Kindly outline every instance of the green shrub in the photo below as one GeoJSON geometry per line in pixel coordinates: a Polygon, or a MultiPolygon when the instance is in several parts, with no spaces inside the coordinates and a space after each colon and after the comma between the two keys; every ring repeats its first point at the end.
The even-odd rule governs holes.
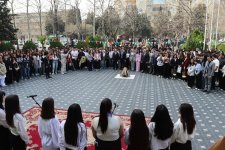
{"type": "Polygon", "coordinates": [[[225,44],[219,44],[217,47],[218,50],[225,52],[225,44]]]}
{"type": "Polygon", "coordinates": [[[0,52],[7,51],[11,50],[12,48],[14,51],[15,48],[12,43],[8,42],[10,43],[4,43],[0,44],[0,52]]]}
{"type": "Polygon", "coordinates": [[[84,48],[90,47],[89,46],[89,44],[87,42],[79,41],[75,47],[79,49],[84,48]]]}
{"type": "Polygon", "coordinates": [[[32,49],[33,50],[37,48],[37,46],[35,45],[36,44],[31,41],[28,41],[24,44],[23,49],[23,50],[27,50],[32,49]]]}
{"type": "Polygon", "coordinates": [[[57,41],[54,41],[50,42],[50,48],[54,48],[58,47],[59,49],[63,48],[63,46],[61,42],[57,41]]]}

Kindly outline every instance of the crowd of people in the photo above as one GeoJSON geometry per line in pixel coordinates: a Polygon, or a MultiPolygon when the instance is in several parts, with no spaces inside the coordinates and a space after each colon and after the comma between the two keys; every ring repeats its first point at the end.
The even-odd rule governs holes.
{"type": "Polygon", "coordinates": [[[173,51],[169,48],[158,48],[160,49],[152,48],[152,49],[144,47],[125,47],[97,48],[96,49],[90,48],[85,49],[67,48],[60,49],[56,48],[40,51],[36,50],[22,51],[16,51],[4,52],[0,54],[0,86],[4,86],[14,82],[18,82],[22,79],[28,79],[40,75],[45,75],[47,79],[52,77],[52,75],[60,73],[65,74],[69,70],[81,70],[85,68],[90,71],[109,68],[115,69],[114,70],[126,68],[132,71],[147,73],[161,77],[176,79],[181,79],[187,82],[188,87],[193,88],[200,89],[208,93],[212,90],[219,88],[225,90],[225,56],[223,52],[215,51],[199,51],[201,50],[185,51],[179,50],[173,51]]]}
{"type": "MultiPolygon", "coordinates": [[[[124,142],[127,146],[127,150],[186,150],[191,150],[192,146],[191,141],[194,137],[196,132],[196,123],[194,115],[193,108],[190,104],[184,103],[180,105],[179,110],[180,117],[176,123],[173,123],[168,110],[164,104],[158,105],[153,116],[152,117],[150,122],[146,122],[144,112],[139,109],[134,109],[130,117],[130,127],[125,130],[124,127],[123,122],[120,117],[113,114],[112,101],[106,98],[101,101],[100,108],[100,115],[92,119],[92,134],[95,139],[95,150],[121,150],[121,140],[124,136],[124,142]]],[[[82,111],[80,105],[75,103],[69,106],[66,119],[60,123],[54,111],[54,100],[51,98],[46,98],[42,103],[41,113],[38,120],[38,132],[41,139],[41,145],[43,150],[83,150],[87,149],[87,130],[82,115],[82,111]]],[[[0,91],[0,148],[3,150],[26,150],[27,145],[29,142],[29,138],[26,129],[26,120],[21,113],[20,108],[19,97],[16,95],[8,95],[5,99],[5,92],[0,91]]]]}

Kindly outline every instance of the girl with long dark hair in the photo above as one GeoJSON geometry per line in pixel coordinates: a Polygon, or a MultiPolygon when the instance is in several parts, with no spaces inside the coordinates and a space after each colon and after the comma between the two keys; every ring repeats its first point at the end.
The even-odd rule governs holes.
{"type": "Polygon", "coordinates": [[[149,132],[148,126],[147,126],[144,113],[139,109],[134,109],[131,115],[131,124],[130,128],[126,130],[125,135],[125,142],[128,146],[127,150],[139,150],[137,149],[144,150],[150,150],[149,132]]]}
{"type": "Polygon", "coordinates": [[[19,97],[16,95],[10,95],[6,97],[5,102],[5,103],[6,120],[11,132],[11,145],[13,150],[26,150],[26,145],[29,142],[27,133],[25,128],[26,124],[26,120],[25,119],[22,115],[21,113],[19,101],[19,97]]]}
{"type": "Polygon", "coordinates": [[[151,146],[151,150],[169,150],[170,142],[171,144],[171,139],[173,132],[173,123],[170,117],[168,110],[165,105],[160,104],[162,105],[158,105],[149,125],[148,126],[150,134],[150,138],[151,142],[150,144],[151,146]]]}
{"type": "Polygon", "coordinates": [[[38,120],[38,130],[41,140],[43,150],[58,150],[59,148],[59,138],[58,133],[60,126],[59,120],[58,119],[55,115],[54,106],[54,102],[53,98],[47,98],[43,100],[42,106],[41,115],[38,120]]]}
{"type": "Polygon", "coordinates": [[[123,124],[119,116],[114,116],[111,111],[112,109],[112,103],[110,99],[106,98],[103,100],[102,101],[100,107],[100,115],[99,117],[95,117],[92,122],[92,131],[93,135],[96,140],[95,146],[96,148],[96,150],[121,150],[121,140],[120,140],[123,135],[123,124]]]}
{"type": "Polygon", "coordinates": [[[4,150],[10,150],[13,148],[10,149],[10,132],[8,128],[10,127],[7,125],[6,118],[5,110],[3,104],[5,97],[5,93],[6,92],[0,91],[0,148],[4,150]]]}
{"type": "Polygon", "coordinates": [[[196,121],[195,121],[193,108],[190,104],[184,103],[182,105],[181,103],[179,110],[180,114],[180,118],[178,120],[174,125],[174,134],[173,139],[174,143],[171,145],[170,150],[192,150],[192,147],[191,140],[194,138],[196,129],[196,121]]]}
{"type": "Polygon", "coordinates": [[[61,123],[60,127],[59,136],[60,142],[60,150],[84,150],[87,144],[87,134],[85,124],[84,125],[81,109],[79,104],[73,103],[75,104],[70,105],[70,106],[67,113],[67,119],[61,123]]]}

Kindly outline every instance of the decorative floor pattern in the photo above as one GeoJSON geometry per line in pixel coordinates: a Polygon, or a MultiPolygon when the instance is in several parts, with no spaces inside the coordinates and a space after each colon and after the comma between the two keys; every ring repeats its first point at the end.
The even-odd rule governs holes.
{"type": "Polygon", "coordinates": [[[36,105],[32,100],[27,98],[28,95],[36,94],[38,95],[37,100],[40,104],[44,98],[51,96],[55,99],[56,108],[60,108],[67,109],[69,105],[75,102],[80,104],[83,111],[90,112],[99,112],[99,105],[101,100],[106,97],[110,98],[114,102],[118,103],[119,107],[115,110],[115,114],[130,115],[134,108],[138,108],[142,109],[147,117],[152,116],[157,105],[161,104],[165,104],[169,110],[169,111],[174,122],[176,122],[178,118],[178,109],[180,104],[185,102],[193,105],[197,122],[197,134],[193,143],[193,150],[202,150],[207,149],[219,138],[225,135],[225,91],[214,91],[213,93],[207,94],[197,90],[192,89],[188,89],[186,83],[182,81],[164,79],[159,77],[141,73],[131,72],[136,77],[132,80],[119,80],[114,78],[120,71],[108,70],[93,71],[89,72],[83,69],[83,71],[71,72],[65,75],[53,75],[53,78],[46,80],[45,77],[38,77],[18,83],[2,88],[7,94],[18,94],[21,101],[21,109],[25,111],[36,105]]]}

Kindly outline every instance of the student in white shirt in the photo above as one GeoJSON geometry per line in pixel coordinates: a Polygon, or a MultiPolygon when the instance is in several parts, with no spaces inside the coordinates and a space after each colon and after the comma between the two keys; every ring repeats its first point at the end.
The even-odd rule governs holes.
{"type": "Polygon", "coordinates": [[[127,150],[139,150],[137,149],[144,150],[150,150],[149,132],[148,126],[147,126],[144,113],[139,109],[136,109],[132,111],[131,118],[130,117],[131,123],[130,128],[126,129],[125,136],[125,144],[129,145],[128,146],[127,150]]]}
{"type": "Polygon", "coordinates": [[[61,123],[60,127],[59,134],[60,150],[84,150],[87,144],[87,134],[85,125],[83,121],[80,105],[75,103],[71,105],[70,106],[67,113],[67,119],[61,123]]]}
{"type": "Polygon", "coordinates": [[[196,120],[195,122],[193,107],[189,104],[188,104],[185,103],[181,104],[179,109],[180,117],[178,120],[174,125],[174,133],[172,142],[175,142],[170,146],[170,150],[192,150],[192,147],[191,140],[194,138],[196,129],[196,120]]]}
{"type": "Polygon", "coordinates": [[[11,145],[13,150],[26,150],[27,145],[29,141],[27,133],[25,126],[26,126],[26,121],[24,117],[22,115],[20,110],[19,97],[16,95],[10,95],[6,97],[5,102],[6,121],[9,126],[11,133],[11,145]]]}
{"type": "Polygon", "coordinates": [[[38,120],[38,131],[41,139],[42,147],[43,150],[58,150],[59,148],[59,136],[60,123],[58,119],[55,115],[54,106],[54,100],[51,98],[47,98],[43,100],[42,106],[41,115],[38,120]]]}
{"type": "Polygon", "coordinates": [[[195,71],[196,85],[197,90],[198,89],[202,89],[202,65],[201,65],[199,60],[195,60],[195,71]]]}
{"type": "Polygon", "coordinates": [[[148,126],[150,134],[150,141],[151,150],[169,150],[169,147],[170,145],[173,132],[173,123],[171,119],[167,107],[162,104],[160,105],[158,105],[149,125],[148,126]]]}
{"type": "Polygon", "coordinates": [[[10,135],[11,135],[9,130],[9,126],[7,124],[6,120],[6,116],[3,104],[5,97],[5,92],[1,91],[0,92],[0,148],[4,150],[12,150],[11,146],[10,145],[10,135]]]}
{"type": "Polygon", "coordinates": [[[194,61],[192,58],[190,64],[188,67],[188,72],[187,70],[188,75],[188,79],[187,82],[189,88],[192,88],[194,86],[195,76],[195,66],[194,61]]]}
{"type": "Polygon", "coordinates": [[[215,89],[215,86],[218,86],[219,82],[219,70],[220,62],[219,62],[217,54],[213,54],[213,61],[215,65],[214,72],[214,76],[212,78],[212,89],[215,89]]]}
{"type": "Polygon", "coordinates": [[[121,138],[123,135],[123,124],[119,116],[114,116],[111,111],[112,109],[112,103],[110,99],[106,98],[103,100],[102,101],[100,107],[100,115],[99,117],[95,117],[92,122],[92,131],[93,135],[96,140],[95,147],[96,145],[97,150],[121,150],[121,138]]]}

